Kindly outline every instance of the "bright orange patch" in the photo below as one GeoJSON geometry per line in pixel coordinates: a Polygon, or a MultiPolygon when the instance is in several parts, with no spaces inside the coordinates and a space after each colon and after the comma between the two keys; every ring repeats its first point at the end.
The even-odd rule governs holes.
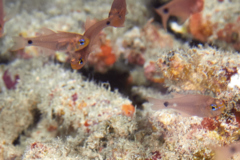
{"type": "Polygon", "coordinates": [[[113,65],[116,61],[116,57],[115,54],[112,53],[112,49],[109,45],[103,44],[102,46],[101,44],[100,50],[101,48],[101,52],[97,54],[98,59],[104,62],[105,64],[105,65],[109,66],[113,65]]]}
{"type": "Polygon", "coordinates": [[[80,103],[79,102],[78,109],[80,110],[87,106],[87,103],[83,101],[80,103]]]}
{"type": "Polygon", "coordinates": [[[133,105],[129,104],[125,104],[121,106],[123,107],[121,108],[123,112],[126,116],[132,116],[133,115],[135,111],[135,107],[133,105]]]}
{"type": "Polygon", "coordinates": [[[213,26],[211,22],[206,18],[207,19],[203,19],[202,14],[203,13],[195,13],[197,14],[193,14],[190,18],[189,28],[190,32],[194,37],[195,38],[201,41],[202,42],[206,42],[209,36],[210,37],[213,33],[213,26]]]}

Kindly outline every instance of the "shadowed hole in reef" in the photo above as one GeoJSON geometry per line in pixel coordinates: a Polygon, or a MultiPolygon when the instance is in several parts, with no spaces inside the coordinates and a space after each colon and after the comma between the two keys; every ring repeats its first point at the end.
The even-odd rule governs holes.
{"type": "Polygon", "coordinates": [[[30,111],[33,117],[33,123],[28,127],[30,128],[34,128],[41,119],[41,115],[42,115],[40,110],[38,108],[34,108],[30,111]]]}
{"type": "Polygon", "coordinates": [[[79,72],[86,77],[87,77],[88,80],[91,80],[97,83],[109,83],[110,87],[111,87],[111,91],[113,91],[116,89],[122,94],[127,97],[131,100],[133,105],[136,106],[137,106],[138,109],[143,109],[142,104],[147,101],[145,100],[140,96],[135,93],[132,93],[132,85],[127,81],[129,81],[131,66],[127,65],[124,61],[125,60],[120,60],[116,62],[111,69],[110,69],[105,73],[94,72],[94,68],[92,67],[86,68],[82,68],[82,69],[77,72],[79,72]]]}
{"type": "Polygon", "coordinates": [[[18,135],[18,136],[12,143],[14,146],[19,145],[20,145],[20,135],[18,135]]]}
{"type": "MultiPolygon", "coordinates": [[[[28,130],[30,130],[36,127],[36,126],[41,119],[41,115],[42,115],[39,109],[34,107],[31,111],[30,109],[30,113],[32,114],[33,118],[32,124],[28,126],[28,130]]],[[[20,145],[20,137],[23,135],[25,135],[24,131],[24,129],[12,143],[14,146],[19,145],[20,145]]]]}
{"type": "MultiPolygon", "coordinates": [[[[125,63],[125,59],[120,57],[118,61],[113,65],[111,69],[110,69],[105,73],[103,73],[95,72],[93,67],[84,67],[77,72],[81,73],[84,77],[85,76],[87,80],[93,81],[98,84],[101,83],[107,83],[111,86],[111,91],[113,91],[116,89],[122,94],[126,97],[127,97],[132,101],[132,105],[138,107],[136,108],[142,110],[143,108],[143,103],[147,102],[147,99],[137,92],[133,92],[132,89],[133,85],[129,82],[130,75],[130,71],[136,66],[129,64],[125,63]]],[[[149,82],[143,86],[153,88],[158,88],[160,92],[165,93],[168,89],[161,84],[156,84],[149,82]]],[[[71,67],[69,63],[65,63],[65,68],[70,69],[71,67]]],[[[102,85],[107,88],[110,86],[106,85],[102,85]]],[[[55,63],[61,63],[59,62],[58,62],[55,58],[55,63]]]]}

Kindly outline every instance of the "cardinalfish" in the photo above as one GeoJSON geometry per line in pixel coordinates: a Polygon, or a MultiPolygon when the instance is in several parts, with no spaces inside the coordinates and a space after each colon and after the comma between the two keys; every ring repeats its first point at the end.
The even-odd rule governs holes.
{"type": "Polygon", "coordinates": [[[188,95],[174,94],[174,97],[171,99],[162,99],[148,98],[149,102],[153,104],[152,109],[156,110],[167,109],[172,109],[180,113],[184,116],[189,116],[208,117],[213,117],[217,116],[221,114],[225,108],[225,103],[221,100],[216,99],[209,96],[201,95],[192,95],[190,94],[188,95]]]}
{"type": "Polygon", "coordinates": [[[86,61],[89,55],[92,51],[92,47],[95,43],[95,39],[100,32],[106,27],[110,26],[117,27],[122,27],[124,24],[126,12],[126,0],[114,0],[112,4],[112,6],[109,13],[109,17],[96,23],[91,26],[85,31],[84,36],[88,38],[89,40],[89,45],[83,49],[78,51],[75,53],[74,54],[71,59],[71,67],[74,69],[81,69],[86,63],[86,61]]]}
{"type": "Polygon", "coordinates": [[[72,53],[80,50],[84,48],[89,44],[89,40],[87,37],[80,34],[68,32],[63,32],[61,31],[55,32],[49,29],[45,28],[44,29],[44,34],[40,36],[36,37],[29,37],[25,38],[21,37],[13,37],[13,41],[15,42],[15,45],[10,49],[14,51],[21,49],[22,49],[27,46],[36,46],[45,48],[56,51],[60,51],[72,53]]]}
{"type": "Polygon", "coordinates": [[[3,0],[0,0],[0,37],[2,37],[4,32],[4,12],[3,7],[4,9],[3,4],[3,0]]]}
{"type": "Polygon", "coordinates": [[[119,27],[123,26],[123,25],[125,21],[125,15],[127,14],[126,5],[126,0],[114,0],[113,2],[109,13],[110,25],[115,27],[119,27]]]}
{"type": "Polygon", "coordinates": [[[189,18],[191,14],[197,13],[202,11],[204,6],[204,0],[172,0],[172,1],[161,7],[155,10],[161,17],[162,19],[163,26],[166,31],[167,27],[167,23],[168,19],[170,16],[174,16],[179,18],[179,23],[182,24],[189,18]]]}
{"type": "Polygon", "coordinates": [[[233,155],[240,152],[240,144],[239,142],[237,143],[226,146],[220,147],[212,147],[215,152],[215,155],[214,160],[230,160],[233,155]]]}

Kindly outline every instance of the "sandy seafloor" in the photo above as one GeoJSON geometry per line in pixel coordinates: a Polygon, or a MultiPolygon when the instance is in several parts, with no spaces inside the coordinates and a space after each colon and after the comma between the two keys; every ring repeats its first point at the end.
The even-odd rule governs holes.
{"type": "MultiPolygon", "coordinates": [[[[98,55],[99,49],[90,56],[88,64],[79,71],[73,71],[60,52],[56,55],[51,52],[33,47],[28,47],[17,52],[9,51],[13,44],[11,37],[16,36],[34,36],[43,27],[70,32],[84,33],[84,25],[87,19],[101,20],[107,17],[113,0],[5,0],[5,8],[6,16],[9,20],[4,24],[5,34],[0,40],[0,160],[35,159],[132,160],[203,160],[214,159],[215,152],[212,147],[226,146],[239,141],[240,132],[239,123],[239,109],[240,59],[238,46],[240,42],[240,24],[239,0],[218,2],[217,0],[205,3],[203,17],[208,17],[208,24],[218,24],[209,34],[200,32],[189,33],[186,28],[192,27],[188,21],[182,27],[173,27],[177,34],[170,33],[163,29],[159,22],[151,22],[150,19],[155,16],[150,2],[147,3],[143,0],[127,0],[127,13],[124,27],[118,28],[106,27],[101,34],[103,43],[107,40],[117,61],[113,64],[109,65],[98,55]],[[212,118],[202,118],[194,116],[186,117],[172,110],[165,110],[153,111],[150,104],[146,102],[146,97],[169,98],[168,92],[195,93],[209,95],[226,101],[226,110],[219,116],[212,118]],[[228,23],[234,24],[236,29],[232,33],[239,36],[231,41],[217,38],[217,33],[228,23]],[[12,82],[17,82],[14,89],[8,89],[4,82],[4,74],[7,70],[12,82]],[[200,39],[205,42],[197,45],[200,39]],[[130,108],[132,112],[125,110],[130,108]]],[[[240,159],[240,154],[235,153],[232,159],[236,160],[240,159]]]]}

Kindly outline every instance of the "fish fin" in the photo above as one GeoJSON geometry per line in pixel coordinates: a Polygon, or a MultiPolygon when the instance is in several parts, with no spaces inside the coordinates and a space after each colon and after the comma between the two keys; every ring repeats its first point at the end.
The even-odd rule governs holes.
{"type": "Polygon", "coordinates": [[[187,95],[183,94],[175,93],[172,93],[170,94],[174,96],[174,98],[181,98],[187,95]]]}
{"type": "Polygon", "coordinates": [[[57,33],[70,33],[70,34],[75,32],[72,32],[60,31],[58,29],[57,33]]]}
{"type": "Polygon", "coordinates": [[[97,20],[93,19],[90,19],[88,16],[87,18],[84,26],[85,30],[85,31],[90,28],[90,27],[96,23],[97,23],[97,20]]]}
{"type": "Polygon", "coordinates": [[[22,37],[12,37],[13,43],[14,41],[14,46],[9,50],[14,51],[21,49],[22,49],[27,46],[26,40],[22,37]]]}
{"type": "Polygon", "coordinates": [[[10,9],[10,12],[6,12],[6,9],[4,12],[4,22],[6,22],[13,18],[14,17],[18,14],[22,4],[23,3],[22,0],[18,0],[18,2],[17,0],[13,8],[10,9]]]}
{"type": "Polygon", "coordinates": [[[125,15],[129,14],[128,13],[128,10],[126,8],[126,14],[125,15]]]}
{"type": "Polygon", "coordinates": [[[116,27],[118,28],[125,27],[125,25],[123,24],[119,26],[116,27]]]}
{"type": "Polygon", "coordinates": [[[186,113],[186,112],[175,109],[173,110],[175,111],[180,114],[182,114],[180,115],[184,117],[188,117],[197,116],[195,115],[191,115],[186,113]]]}
{"type": "Polygon", "coordinates": [[[189,18],[191,14],[186,12],[187,13],[183,12],[184,13],[181,13],[175,16],[180,17],[178,19],[178,23],[181,24],[182,24],[189,18]]]}
{"type": "Polygon", "coordinates": [[[164,11],[162,11],[162,7],[159,8],[154,10],[161,16],[162,20],[162,24],[164,29],[167,30],[167,24],[169,16],[169,14],[165,14],[161,13],[164,11]]]}
{"type": "Polygon", "coordinates": [[[42,35],[46,35],[55,34],[56,32],[52,30],[45,27],[43,27],[39,30],[39,34],[42,35]]]}

